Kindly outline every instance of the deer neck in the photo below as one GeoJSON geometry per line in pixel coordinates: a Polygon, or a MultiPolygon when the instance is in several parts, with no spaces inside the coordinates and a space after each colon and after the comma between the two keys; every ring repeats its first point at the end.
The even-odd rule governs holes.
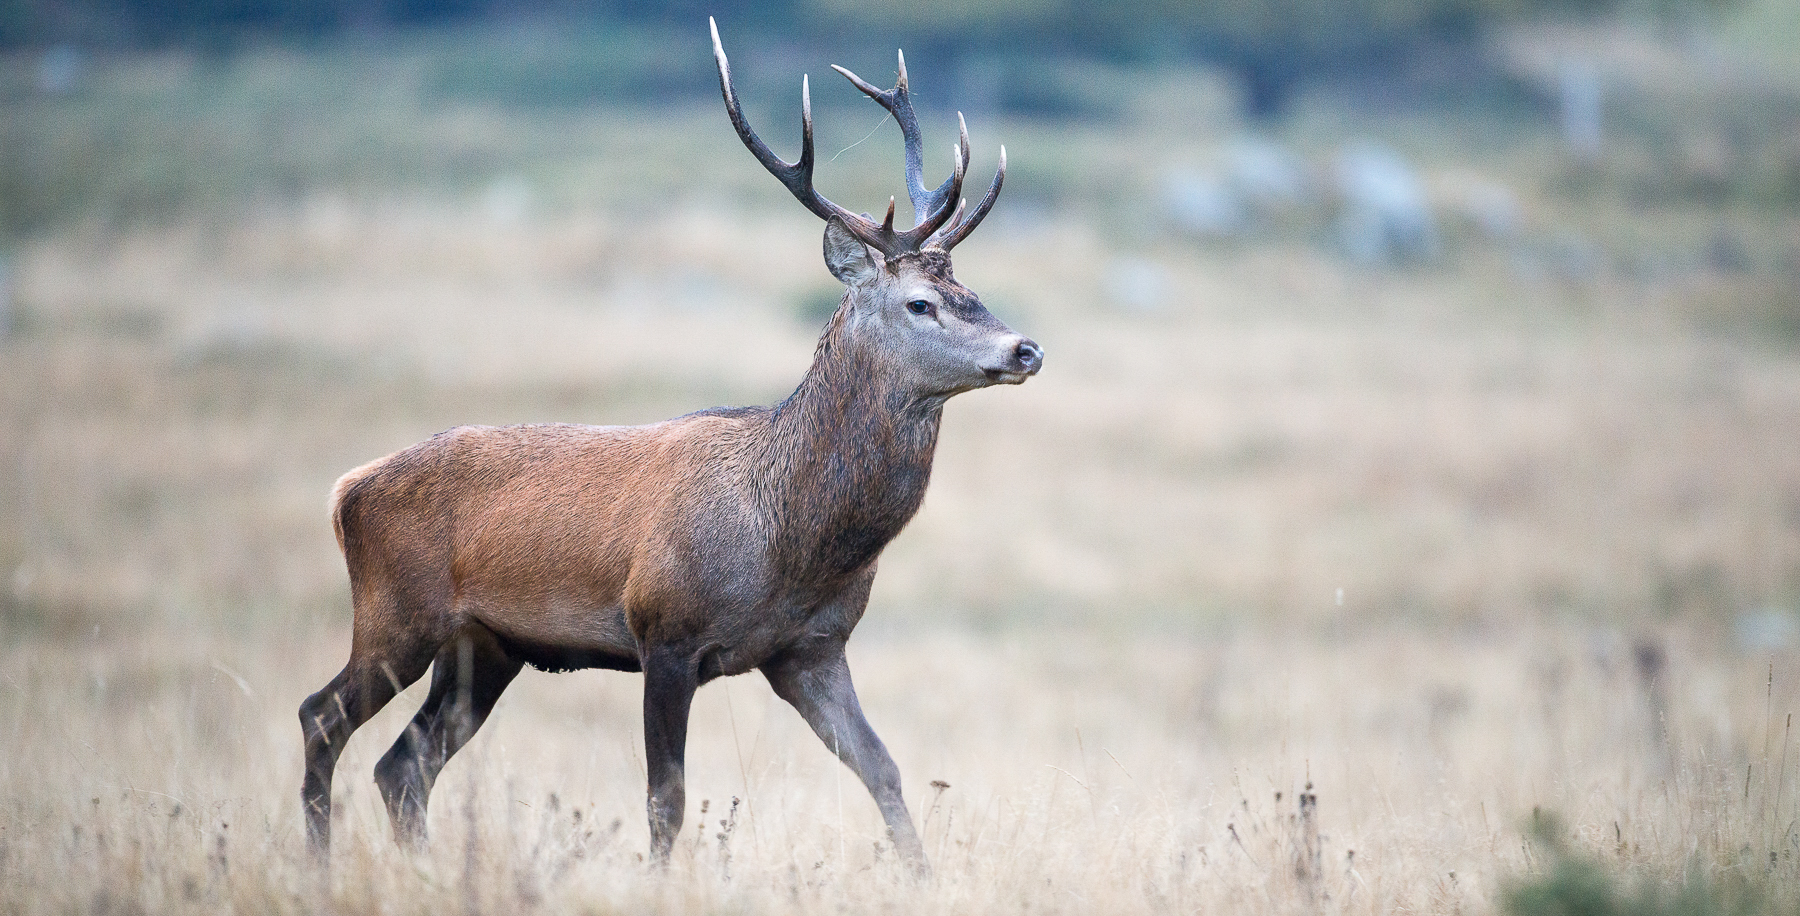
{"type": "Polygon", "coordinates": [[[848,306],[835,313],[820,341],[813,364],[793,394],[772,410],[768,490],[778,566],[791,575],[832,580],[865,568],[918,511],[928,483],[941,418],[942,398],[920,398],[900,386],[893,370],[872,347],[849,332],[848,306]]]}

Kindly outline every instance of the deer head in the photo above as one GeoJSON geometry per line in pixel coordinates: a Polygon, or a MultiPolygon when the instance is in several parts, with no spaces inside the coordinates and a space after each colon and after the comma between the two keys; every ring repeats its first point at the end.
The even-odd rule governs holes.
{"type": "Polygon", "coordinates": [[[954,280],[949,252],[978,226],[993,206],[1004,180],[1006,156],[1002,146],[996,175],[986,194],[971,213],[960,195],[970,156],[968,134],[961,113],[953,174],[931,191],[924,184],[921,134],[910,101],[904,55],[898,55],[898,79],[893,89],[882,91],[843,67],[833,67],[886,109],[900,126],[905,150],[905,184],[917,218],[912,229],[895,230],[895,199],[891,197],[882,222],[851,212],[824,197],[813,187],[814,148],[808,79],[802,80],[802,148],[793,164],[780,159],[750,128],[734,91],[728,62],[714,21],[710,28],[727,112],[741,140],[762,165],[810,211],[825,220],[824,255],[827,267],[848,289],[833,324],[856,345],[884,355],[883,364],[897,368],[895,380],[917,397],[943,397],[994,384],[1020,384],[1040,369],[1045,354],[1035,342],[1011,330],[984,307],[977,295],[954,280]]]}

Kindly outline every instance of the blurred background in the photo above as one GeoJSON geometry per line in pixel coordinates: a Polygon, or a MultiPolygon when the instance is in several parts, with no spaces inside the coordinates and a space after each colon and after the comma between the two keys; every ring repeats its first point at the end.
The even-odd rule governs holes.
{"type": "MultiPolygon", "coordinates": [[[[1322,805],[1384,774],[1443,790],[1414,797],[1419,819],[1384,835],[1392,801],[1361,794],[1365,854],[1463,861],[1462,874],[1400,869],[1361,906],[1498,907],[1508,873],[1531,865],[1516,819],[1542,802],[1624,851],[1637,822],[1660,839],[1632,863],[1679,877],[1703,815],[1715,863],[1792,861],[1800,842],[1783,718],[1800,686],[1800,0],[1248,0],[1086,5],[1059,0],[694,2],[410,0],[2,0],[0,25],[0,641],[15,672],[0,725],[36,764],[0,767],[20,823],[64,824],[124,776],[57,774],[95,756],[45,717],[130,735],[128,691],[211,764],[179,769],[123,736],[113,764],[168,795],[206,795],[243,754],[280,761],[268,783],[236,784],[289,844],[298,759],[290,712],[347,654],[349,593],[323,506],[337,474],[458,423],[645,423],[715,404],[771,403],[791,391],[840,292],[819,258],[820,225],[747,155],[722,112],[705,19],[716,16],[751,123],[781,155],[797,152],[800,74],[811,74],[823,193],[865,211],[902,190],[899,131],[828,64],[889,86],[904,47],[934,183],[947,172],[958,110],[972,132],[971,188],[984,187],[1004,142],[1009,176],[994,214],[957,252],[958,277],[1049,356],[1026,386],[974,393],[950,403],[926,508],[887,553],[858,652],[871,716],[917,720],[918,735],[891,741],[906,771],[1061,811],[1053,785],[981,770],[1041,736],[1042,758],[1080,776],[1108,728],[1160,709],[1145,746],[1199,786],[1265,773],[1288,791],[1349,759],[1322,805]],[[1020,739],[967,755],[964,775],[933,750],[955,711],[916,706],[911,673],[946,657],[939,681],[1015,710],[1020,739]],[[1687,788],[1646,809],[1642,788],[1666,777],[1687,788]],[[1072,683],[1091,704],[1043,705],[1072,683]]],[[[558,683],[509,693],[520,720],[592,725],[558,683]]],[[[1195,814],[1226,850],[1245,824],[1195,814]]],[[[79,832],[45,861],[83,869],[79,832]]],[[[603,682],[628,709],[636,682],[603,682]]]]}
{"type": "Polygon", "coordinates": [[[957,403],[929,510],[895,549],[878,602],[952,622],[1153,620],[1160,626],[1391,619],[1476,626],[1541,615],[1613,622],[1678,618],[1790,640],[1800,599],[1800,397],[1800,4],[1788,0],[1610,3],[1599,0],[1263,0],[1082,9],[1058,2],[677,4],[272,1],[8,3],[0,14],[0,324],[7,376],[0,484],[0,604],[8,624],[68,631],[346,613],[345,588],[318,504],[339,471],[460,422],[647,422],[716,402],[769,403],[790,390],[838,293],[816,256],[818,228],[739,147],[722,114],[704,21],[717,15],[754,123],[780,152],[797,150],[798,76],[814,74],[824,192],[860,210],[899,190],[898,131],[825,65],[838,62],[886,85],[897,46],[909,50],[930,151],[952,142],[955,111],[968,115],[983,184],[1003,141],[1013,154],[1004,202],[961,260],[964,280],[1057,356],[1041,380],[957,403]]]}

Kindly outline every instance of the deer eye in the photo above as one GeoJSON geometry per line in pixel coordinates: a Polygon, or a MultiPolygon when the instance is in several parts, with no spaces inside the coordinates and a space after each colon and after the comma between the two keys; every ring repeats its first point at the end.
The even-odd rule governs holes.
{"type": "Polygon", "coordinates": [[[906,304],[907,309],[913,314],[923,316],[933,311],[934,307],[930,301],[921,299],[915,299],[906,304]]]}

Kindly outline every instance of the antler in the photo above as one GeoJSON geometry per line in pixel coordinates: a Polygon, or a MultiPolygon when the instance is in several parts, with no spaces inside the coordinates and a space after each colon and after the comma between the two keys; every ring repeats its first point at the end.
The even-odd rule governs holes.
{"type": "MultiPolygon", "coordinates": [[[[923,179],[922,139],[910,101],[909,85],[903,52],[898,52],[898,81],[893,89],[882,91],[842,66],[832,65],[834,69],[851,81],[856,87],[888,110],[900,127],[905,148],[906,182],[921,227],[929,217],[938,218],[960,192],[960,175],[954,175],[933,191],[927,193],[923,179]]],[[[981,222],[996,200],[1004,178],[1005,152],[1002,145],[997,174],[987,193],[967,220],[962,220],[963,202],[959,202],[941,232],[927,238],[926,243],[949,251],[981,222]]],[[[965,119],[959,111],[959,142],[954,152],[958,174],[965,172],[969,162],[970,152],[965,119]]]]}
{"type": "MultiPolygon", "coordinates": [[[[865,81],[846,68],[836,65],[831,67],[847,78],[861,91],[879,103],[894,117],[901,130],[905,149],[905,174],[908,191],[918,221],[922,222],[927,215],[935,213],[950,196],[950,179],[934,191],[927,191],[922,178],[923,166],[922,138],[910,101],[907,75],[903,52],[898,52],[898,78],[894,89],[883,91],[865,81]]],[[[968,148],[965,125],[956,157],[966,164],[968,148]]]]}
{"type": "Polygon", "coordinates": [[[799,159],[790,164],[779,158],[750,128],[731,84],[729,66],[714,19],[708,19],[727,112],[741,140],[768,172],[775,176],[809,210],[824,219],[838,218],[856,237],[888,256],[917,251],[929,243],[947,250],[968,234],[983,218],[997,196],[1004,171],[1004,148],[1001,157],[1001,170],[982,202],[968,220],[960,219],[963,208],[958,201],[970,157],[966,126],[959,112],[960,137],[952,175],[935,191],[927,192],[923,184],[922,139],[910,104],[903,53],[899,59],[899,78],[894,90],[881,91],[842,67],[833,67],[888,110],[900,124],[905,148],[908,193],[918,220],[913,229],[897,233],[893,227],[895,201],[891,197],[885,218],[879,226],[867,216],[854,214],[824,197],[812,185],[814,158],[809,82],[803,76],[802,147],[799,159]]]}

